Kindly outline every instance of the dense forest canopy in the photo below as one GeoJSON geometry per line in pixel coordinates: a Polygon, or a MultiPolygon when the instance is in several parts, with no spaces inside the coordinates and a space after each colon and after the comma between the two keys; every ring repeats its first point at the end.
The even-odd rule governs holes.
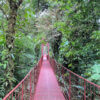
{"type": "Polygon", "coordinates": [[[50,56],[55,58],[57,61],[70,69],[76,73],[100,85],[100,1],[98,0],[0,0],[0,98],[2,98],[20,81],[37,62],[39,59],[41,55],[41,44],[44,43],[49,42],[50,44],[50,56]]]}

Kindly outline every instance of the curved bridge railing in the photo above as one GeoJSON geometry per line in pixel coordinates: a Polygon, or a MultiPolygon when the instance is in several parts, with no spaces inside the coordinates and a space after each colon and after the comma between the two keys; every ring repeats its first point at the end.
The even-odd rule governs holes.
{"type": "Polygon", "coordinates": [[[6,95],[3,99],[4,100],[32,100],[35,90],[35,87],[37,83],[37,81],[39,74],[42,63],[43,56],[42,58],[41,56],[41,58],[36,66],[32,68],[32,69],[25,77],[17,86],[6,95]]]}
{"type": "Polygon", "coordinates": [[[95,84],[92,82],[91,82],[84,78],[78,75],[70,70],[59,64],[53,59],[49,58],[51,64],[53,69],[57,76],[59,84],[60,85],[66,99],[67,100],[100,100],[100,86],[95,84]]]}

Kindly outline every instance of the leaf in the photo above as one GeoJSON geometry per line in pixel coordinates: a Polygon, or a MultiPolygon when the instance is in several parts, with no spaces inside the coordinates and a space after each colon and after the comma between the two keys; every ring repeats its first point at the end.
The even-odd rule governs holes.
{"type": "Polygon", "coordinates": [[[3,65],[4,69],[6,69],[6,64],[3,65]]]}
{"type": "Polygon", "coordinates": [[[68,66],[68,67],[72,67],[72,63],[71,62],[68,66]]]}

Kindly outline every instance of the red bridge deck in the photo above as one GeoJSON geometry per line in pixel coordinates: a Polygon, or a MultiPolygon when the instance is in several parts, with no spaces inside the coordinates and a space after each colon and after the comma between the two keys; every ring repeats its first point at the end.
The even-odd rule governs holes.
{"type": "Polygon", "coordinates": [[[44,59],[46,60],[43,60],[43,61],[39,77],[38,82],[36,88],[35,95],[34,96],[34,100],[65,100],[65,99],[62,92],[61,93],[60,86],[58,84],[56,77],[56,76],[53,71],[48,60],[44,59]]]}

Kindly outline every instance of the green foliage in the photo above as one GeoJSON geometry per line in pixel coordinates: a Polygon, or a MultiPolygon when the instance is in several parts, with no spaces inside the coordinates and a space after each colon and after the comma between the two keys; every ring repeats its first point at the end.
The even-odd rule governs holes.
{"type": "Polygon", "coordinates": [[[94,65],[87,69],[85,74],[88,78],[89,80],[95,82],[100,85],[100,61],[96,61],[94,65]]]}
{"type": "Polygon", "coordinates": [[[37,12],[41,10],[45,10],[43,9],[48,8],[48,4],[46,0],[32,0],[33,7],[35,12],[37,12]]]}
{"type": "Polygon", "coordinates": [[[34,37],[29,36],[31,35],[26,35],[22,33],[18,33],[16,34],[15,47],[15,53],[14,51],[15,60],[16,68],[15,68],[16,70],[14,74],[15,74],[15,76],[18,80],[19,81],[24,77],[33,66],[37,63],[40,52],[40,42],[38,41],[42,38],[39,36],[36,37],[38,38],[34,37]]]}
{"type": "MultiPolygon", "coordinates": [[[[64,15],[61,20],[55,23],[54,26],[59,31],[62,33],[62,42],[60,46],[60,48],[59,61],[64,64],[64,65],[68,67],[75,72],[85,77],[85,75],[86,69],[90,68],[90,70],[97,68],[97,67],[93,66],[95,61],[99,59],[100,57],[100,32],[97,30],[99,30],[98,15],[98,1],[85,1],[69,0],[65,1],[59,0],[61,1],[56,0],[56,2],[58,2],[57,6],[59,3],[60,2],[61,6],[60,4],[59,6],[63,13],[64,11],[64,15]],[[94,67],[92,67],[88,66],[90,65],[94,67]]],[[[98,73],[95,69],[95,74],[93,74],[88,72],[87,75],[92,77],[90,78],[92,79],[95,77],[97,77],[97,80],[99,80],[99,74],[96,73],[98,73]]],[[[99,64],[98,63],[98,68],[99,68],[99,64]]]]}
{"type": "MultiPolygon", "coordinates": [[[[99,4],[99,0],[24,0],[18,11],[18,15],[16,21],[16,25],[15,29],[16,33],[13,37],[14,37],[14,51],[9,54],[12,58],[14,62],[15,65],[13,75],[14,73],[14,78],[12,78],[8,72],[6,75],[8,61],[6,59],[8,52],[6,48],[6,39],[8,20],[7,18],[9,15],[10,8],[8,3],[6,0],[2,0],[0,3],[0,7],[3,9],[0,9],[0,98],[4,97],[6,91],[4,86],[8,86],[7,80],[13,81],[13,86],[15,86],[26,74],[37,62],[39,58],[41,53],[40,48],[42,43],[46,44],[48,40],[51,44],[50,53],[51,56],[56,58],[61,63],[72,70],[73,71],[81,75],[98,84],[100,83],[100,63],[98,60],[100,57],[100,33],[99,29],[100,21],[99,15],[100,17],[99,4]],[[42,12],[45,9],[47,9],[46,11],[42,12]],[[44,38],[46,40],[41,40],[44,38]],[[43,14],[41,17],[41,13],[43,14]],[[46,8],[48,8],[49,5],[49,9],[46,8]]],[[[76,87],[81,88],[81,87],[76,86],[76,87]]]]}
{"type": "MultiPolygon", "coordinates": [[[[6,92],[5,87],[8,87],[8,80],[13,82],[12,87],[13,87],[20,82],[19,81],[23,79],[24,77],[29,71],[37,62],[40,56],[41,38],[42,40],[43,34],[38,34],[37,30],[35,26],[36,20],[35,15],[36,17],[34,10],[33,5],[31,1],[32,0],[25,0],[18,10],[18,14],[16,24],[15,31],[16,29],[16,34],[14,36],[14,49],[9,56],[11,56],[14,62],[14,72],[13,70],[14,77],[11,77],[9,72],[6,71],[10,69],[11,68],[7,68],[8,61],[6,59],[8,52],[6,48],[6,41],[7,27],[8,19],[7,21],[6,16],[8,16],[9,12],[9,7],[8,2],[4,2],[0,2],[0,5],[3,9],[4,11],[4,12],[0,10],[0,98],[3,98],[5,96],[6,92]],[[2,5],[2,6],[1,5],[1,3],[3,4],[2,5]]],[[[9,89],[8,91],[10,91],[9,89]]]]}

